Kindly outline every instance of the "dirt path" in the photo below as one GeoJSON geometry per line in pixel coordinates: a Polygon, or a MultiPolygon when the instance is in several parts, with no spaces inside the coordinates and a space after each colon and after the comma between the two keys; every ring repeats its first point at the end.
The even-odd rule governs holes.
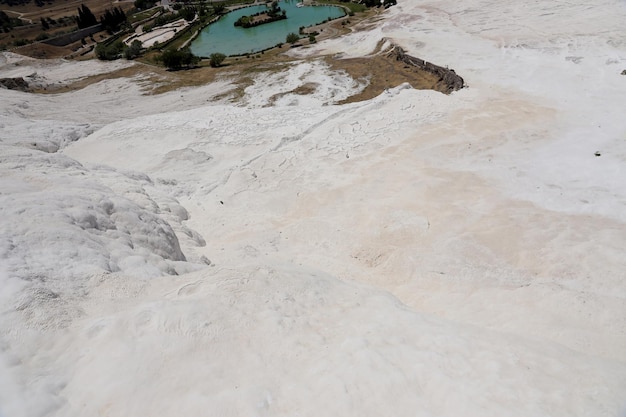
{"type": "Polygon", "coordinates": [[[5,13],[9,13],[17,15],[17,17],[21,20],[28,22],[29,24],[33,24],[33,23],[32,19],[24,17],[24,15],[27,13],[22,13],[11,10],[10,10],[5,9],[1,11],[4,11],[5,13]]]}

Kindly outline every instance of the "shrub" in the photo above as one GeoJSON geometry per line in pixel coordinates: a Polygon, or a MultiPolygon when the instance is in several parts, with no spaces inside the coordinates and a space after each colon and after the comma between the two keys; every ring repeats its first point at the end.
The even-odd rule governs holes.
{"type": "Polygon", "coordinates": [[[210,62],[210,66],[213,67],[219,67],[225,59],[226,55],[222,53],[213,53],[209,56],[210,62]]]}
{"type": "Polygon", "coordinates": [[[101,60],[114,60],[120,58],[125,48],[125,46],[121,40],[118,40],[110,44],[100,43],[96,46],[95,51],[97,57],[101,60]]]}
{"type": "Polygon", "coordinates": [[[141,41],[137,40],[133,40],[129,46],[124,51],[124,56],[127,60],[131,60],[139,56],[141,52],[142,48],[142,44],[141,41]]]}
{"type": "Polygon", "coordinates": [[[184,7],[179,11],[178,16],[185,19],[187,22],[191,21],[195,18],[196,14],[196,10],[194,8],[188,7],[184,7]]]}
{"type": "Polygon", "coordinates": [[[291,32],[293,33],[289,33],[286,37],[286,42],[292,44],[293,44],[299,40],[300,39],[298,34],[291,32]]]}
{"type": "Polygon", "coordinates": [[[215,14],[219,15],[224,13],[226,9],[224,3],[216,3],[218,4],[213,4],[213,10],[215,14]]]}
{"type": "Polygon", "coordinates": [[[26,45],[31,43],[32,42],[26,39],[22,38],[20,39],[16,39],[13,43],[14,46],[17,47],[26,45]]]}

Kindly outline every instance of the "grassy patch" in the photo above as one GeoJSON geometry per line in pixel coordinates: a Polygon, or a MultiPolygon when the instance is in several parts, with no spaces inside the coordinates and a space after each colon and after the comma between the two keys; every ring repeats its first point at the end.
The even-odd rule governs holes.
{"type": "Polygon", "coordinates": [[[227,7],[232,6],[237,6],[242,5],[251,4],[255,3],[255,0],[243,0],[245,1],[239,0],[227,0],[221,3],[227,7]]]}
{"type": "Polygon", "coordinates": [[[316,0],[316,3],[336,6],[348,8],[352,13],[360,13],[365,11],[369,9],[365,5],[351,2],[338,2],[335,0],[316,0]]]}
{"type": "Polygon", "coordinates": [[[147,19],[151,17],[159,11],[159,8],[154,8],[152,9],[151,9],[135,13],[128,16],[128,19],[129,23],[133,24],[147,19]]]}

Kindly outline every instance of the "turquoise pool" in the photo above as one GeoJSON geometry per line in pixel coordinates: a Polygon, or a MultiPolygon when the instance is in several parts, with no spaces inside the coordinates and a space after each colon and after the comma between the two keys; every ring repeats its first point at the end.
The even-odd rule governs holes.
{"type": "Polygon", "coordinates": [[[281,9],[286,11],[287,19],[277,21],[250,28],[235,27],[234,23],[239,17],[256,13],[268,9],[265,5],[245,7],[228,13],[216,22],[207,26],[191,44],[190,48],[195,55],[207,57],[212,53],[219,52],[228,55],[237,55],[256,52],[270,48],[281,42],[284,43],[288,33],[298,33],[301,26],[309,26],[324,22],[327,18],[334,19],[345,15],[344,9],[334,6],[313,6],[297,7],[296,0],[284,0],[279,2],[281,9]]]}

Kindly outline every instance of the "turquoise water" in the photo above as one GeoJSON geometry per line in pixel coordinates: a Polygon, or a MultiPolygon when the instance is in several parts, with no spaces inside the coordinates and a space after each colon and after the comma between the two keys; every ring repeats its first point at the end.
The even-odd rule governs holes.
{"type": "Polygon", "coordinates": [[[235,27],[234,23],[239,17],[256,13],[267,9],[266,5],[246,7],[228,13],[219,20],[206,27],[192,43],[190,48],[195,55],[207,57],[212,53],[218,52],[228,55],[237,55],[259,51],[273,47],[278,43],[284,43],[288,33],[298,33],[301,26],[309,26],[323,22],[328,18],[334,19],[346,15],[343,8],[332,6],[313,6],[297,7],[295,0],[284,0],[279,2],[281,9],[286,11],[287,19],[282,20],[250,28],[235,27]]]}

